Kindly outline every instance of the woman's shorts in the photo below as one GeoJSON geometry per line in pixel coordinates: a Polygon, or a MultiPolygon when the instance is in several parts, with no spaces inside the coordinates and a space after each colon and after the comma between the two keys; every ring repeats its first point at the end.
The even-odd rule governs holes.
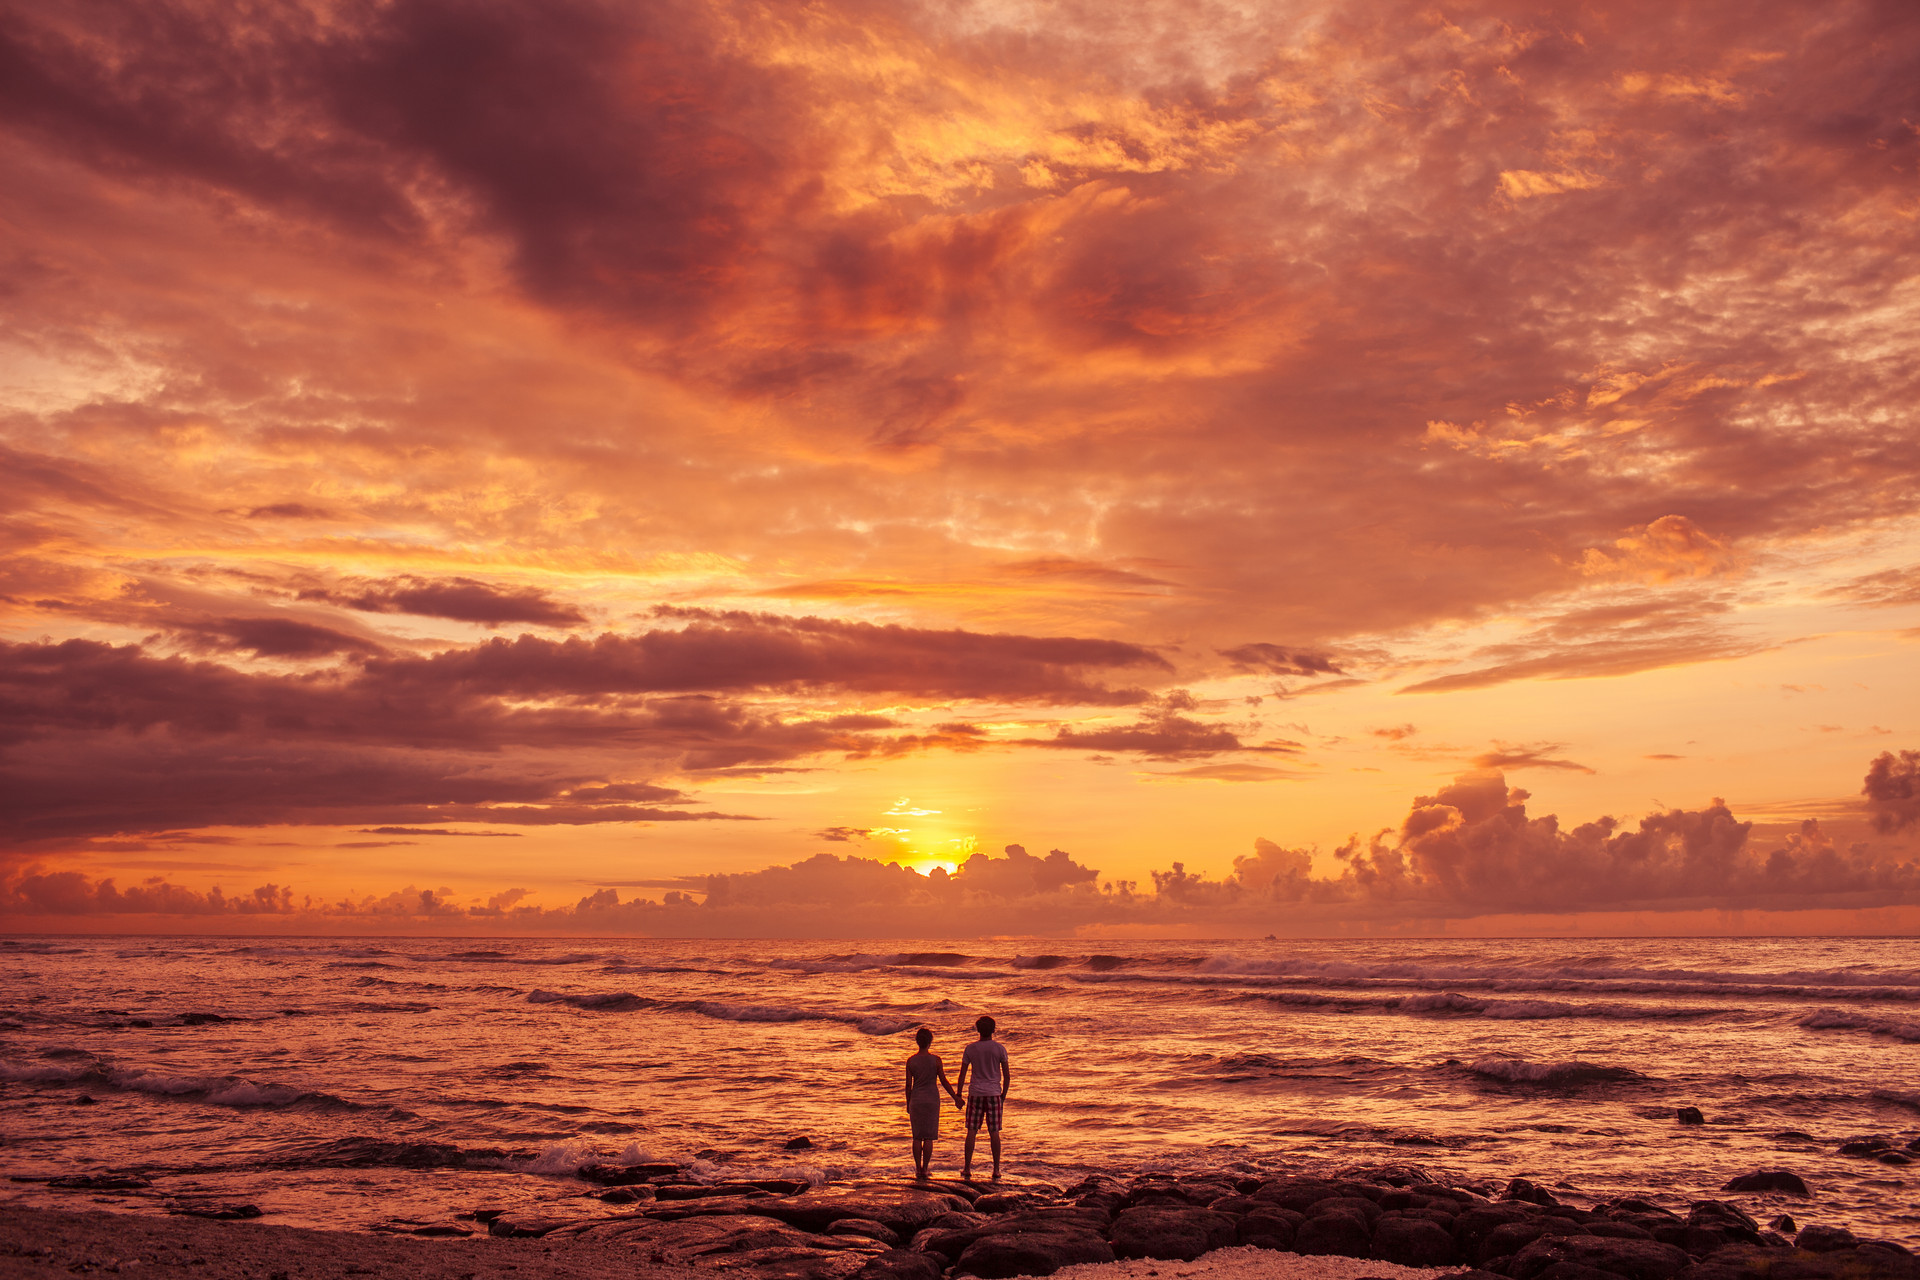
{"type": "Polygon", "coordinates": [[[938,1139],[941,1107],[939,1101],[910,1103],[908,1107],[912,1137],[916,1139],[938,1139]]]}

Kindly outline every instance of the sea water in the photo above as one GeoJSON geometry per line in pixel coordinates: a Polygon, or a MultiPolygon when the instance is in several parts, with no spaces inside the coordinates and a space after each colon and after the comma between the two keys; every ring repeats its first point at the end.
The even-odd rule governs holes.
{"type": "MultiPolygon", "coordinates": [[[[1882,1136],[1900,1148],[1920,1134],[1920,939],[1513,940],[864,944],[737,941],[23,937],[0,941],[0,1128],[12,1200],[155,1211],[186,1203],[254,1203],[274,1222],[357,1229],[551,1201],[578,1213],[599,1208],[573,1170],[590,1161],[679,1160],[700,1177],[784,1176],[818,1182],[901,1177],[911,1170],[901,1077],[915,1027],[930,1026],[952,1074],[982,1012],[996,1017],[1014,1069],[1004,1128],[1009,1176],[1065,1182],[1089,1172],[1232,1170],[1243,1176],[1400,1163],[1487,1188],[1524,1175],[1573,1203],[1633,1192],[1680,1206],[1756,1169],[1791,1169],[1816,1189],[1813,1202],[1777,1201],[1795,1216],[1920,1245],[1920,1164],[1839,1154],[1846,1140],[1882,1136]],[[54,1190],[47,1177],[136,1172],[153,1185],[121,1192],[54,1190]],[[1678,1125],[1682,1106],[1699,1107],[1708,1124],[1678,1125]]],[[[961,1125],[948,1111],[935,1172],[957,1173],[961,1125]]]]}

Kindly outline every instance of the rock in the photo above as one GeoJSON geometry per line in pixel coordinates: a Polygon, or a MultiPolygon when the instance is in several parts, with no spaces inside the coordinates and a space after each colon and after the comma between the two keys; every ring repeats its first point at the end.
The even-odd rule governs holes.
{"type": "Polygon", "coordinates": [[[744,1199],[770,1198],[774,1193],[755,1187],[742,1184],[721,1183],[717,1184],[663,1184],[654,1186],[656,1200],[666,1202],[726,1196],[744,1199]]]}
{"type": "Polygon", "coordinates": [[[1411,1267],[1435,1267],[1451,1265],[1459,1259],[1451,1233],[1430,1220],[1388,1212],[1374,1226],[1372,1234],[1372,1258],[1411,1267]]]}
{"type": "Polygon", "coordinates": [[[1184,1182],[1172,1179],[1151,1178],[1138,1180],[1128,1194],[1128,1206],[1174,1206],[1203,1207],[1226,1195],[1237,1194],[1232,1186],[1215,1182],[1184,1182]]]}
{"type": "Polygon", "coordinates": [[[404,1234],[426,1238],[463,1238],[472,1236],[474,1232],[470,1229],[451,1222],[439,1222],[413,1227],[404,1234]]]}
{"type": "Polygon", "coordinates": [[[898,1234],[880,1222],[855,1218],[847,1218],[830,1223],[826,1229],[826,1235],[852,1235],[875,1240],[895,1249],[902,1243],[898,1234]]]}
{"type": "Polygon", "coordinates": [[[1799,1231],[1795,1241],[1796,1248],[1817,1253],[1826,1253],[1855,1247],[1860,1242],[1849,1229],[1810,1224],[1799,1231]]]}
{"type": "Polygon", "coordinates": [[[1559,1261],[1548,1266],[1534,1276],[1534,1280],[1622,1280],[1616,1273],[1573,1261],[1559,1261]]]}
{"type": "Polygon", "coordinates": [[[1298,1227],[1305,1219],[1305,1215],[1295,1211],[1271,1207],[1260,1207],[1238,1218],[1237,1227],[1238,1244],[1279,1251],[1292,1251],[1298,1227]]]}
{"type": "Polygon", "coordinates": [[[914,1237],[913,1247],[940,1254],[950,1260],[957,1260],[974,1241],[992,1235],[1033,1234],[1085,1234],[1104,1240],[1110,1219],[1103,1211],[1066,1206],[1058,1206],[998,1216],[949,1215],[964,1220],[952,1229],[923,1230],[914,1237]]]}
{"type": "Polygon", "coordinates": [[[1706,1121],[1704,1115],[1697,1107],[1687,1106],[1677,1109],[1676,1118],[1679,1124],[1691,1126],[1704,1125],[1706,1121]]]}
{"type": "Polygon", "coordinates": [[[1874,1158],[1883,1165],[1898,1166],[1905,1166],[1914,1163],[1910,1157],[1895,1151],[1885,1151],[1874,1158]]]}
{"type": "Polygon", "coordinates": [[[106,1191],[144,1189],[151,1186],[151,1180],[140,1175],[124,1174],[85,1174],[60,1176],[49,1179],[45,1185],[57,1189],[106,1191]]]}
{"type": "Polygon", "coordinates": [[[494,1217],[488,1225],[489,1235],[500,1238],[537,1238],[542,1237],[559,1228],[570,1225],[572,1220],[509,1212],[494,1217]]]}
{"type": "Polygon", "coordinates": [[[942,1270],[938,1261],[928,1254],[906,1249],[893,1249],[869,1259],[859,1271],[853,1274],[852,1280],[940,1280],[942,1270]]]}
{"type": "Polygon", "coordinates": [[[973,1203],[974,1211],[986,1214],[998,1214],[1031,1206],[1037,1202],[1037,1198],[1030,1193],[1018,1191],[1002,1191],[980,1195],[973,1203]]]}
{"type": "Polygon", "coordinates": [[[1498,1227],[1511,1223],[1532,1221],[1538,1216],[1535,1211],[1515,1203],[1506,1202],[1467,1208],[1456,1219],[1453,1232],[1457,1248],[1462,1256],[1478,1265],[1497,1255],[1487,1253],[1484,1248],[1485,1239],[1498,1227]]]}
{"type": "Polygon", "coordinates": [[[209,1025],[233,1022],[240,1020],[213,1013],[197,1012],[189,1012],[181,1016],[180,1024],[184,1026],[196,1026],[209,1025]]]}
{"type": "Polygon", "coordinates": [[[1657,1242],[1580,1235],[1543,1237],[1528,1245],[1511,1259],[1507,1270],[1510,1280],[1532,1280],[1557,1263],[1570,1262],[1611,1272],[1628,1280],[1668,1280],[1689,1266],[1692,1260],[1680,1249],[1657,1242]]]}
{"type": "Polygon", "coordinates": [[[1650,1231],[1646,1228],[1628,1221],[1602,1219],[1584,1224],[1587,1234],[1603,1237],[1650,1240],[1654,1238],[1650,1231]]]}
{"type": "Polygon", "coordinates": [[[1295,1231],[1293,1252],[1304,1255],[1368,1258],[1372,1252],[1371,1233],[1364,1218],[1355,1213],[1335,1211],[1308,1217],[1295,1231]]]}
{"type": "Polygon", "coordinates": [[[1516,1254],[1537,1240],[1545,1236],[1587,1234],[1586,1228],[1582,1225],[1543,1216],[1524,1221],[1502,1224],[1486,1235],[1468,1258],[1482,1265],[1495,1258],[1516,1254]]]}
{"type": "Polygon", "coordinates": [[[785,1150],[791,1151],[812,1149],[813,1143],[806,1135],[792,1137],[784,1145],[785,1150]]]}
{"type": "Polygon", "coordinates": [[[1110,1263],[1116,1260],[1116,1250],[1093,1232],[1074,1229],[1048,1231],[995,1233],[978,1238],[964,1250],[953,1266],[956,1275],[973,1275],[989,1280],[1025,1275],[1049,1275],[1065,1266],[1092,1263],[1110,1263]]]}
{"type": "Polygon", "coordinates": [[[1741,1232],[1757,1236],[1759,1229],[1757,1221],[1737,1206],[1724,1201],[1708,1200],[1692,1203],[1686,1220],[1688,1225],[1716,1227],[1735,1232],[1741,1232]]]}
{"type": "Polygon", "coordinates": [[[1524,1178],[1515,1178],[1510,1181],[1505,1193],[1505,1199],[1511,1201],[1522,1201],[1544,1206],[1557,1205],[1558,1201],[1547,1190],[1524,1178]]]}
{"type": "Polygon", "coordinates": [[[576,1177],[607,1186],[621,1186],[641,1184],[652,1178],[672,1175],[678,1172],[677,1166],[663,1163],[649,1163],[627,1166],[603,1163],[591,1163],[580,1166],[576,1171],[576,1177]]]}
{"type": "Polygon", "coordinates": [[[96,1099],[87,1095],[79,1095],[72,1100],[70,1105],[79,1106],[93,1106],[98,1104],[96,1099]]]}
{"type": "Polygon", "coordinates": [[[1850,1140],[1839,1146],[1839,1154],[1851,1156],[1871,1156],[1877,1153],[1891,1148],[1892,1143],[1884,1138],[1873,1137],[1850,1140]]]}
{"type": "Polygon", "coordinates": [[[1768,1225],[1770,1229],[1788,1235],[1794,1234],[1798,1229],[1792,1216],[1782,1214],[1771,1220],[1768,1225]]]}
{"type": "Polygon", "coordinates": [[[903,1237],[909,1237],[943,1214],[968,1210],[968,1202],[960,1196],[893,1188],[831,1187],[814,1189],[795,1196],[714,1196],[651,1205],[643,1211],[651,1219],[675,1221],[699,1217],[754,1215],[774,1219],[809,1232],[821,1232],[834,1221],[852,1218],[880,1222],[903,1237]]]}
{"type": "Polygon", "coordinates": [[[1338,1198],[1368,1199],[1376,1204],[1382,1192],[1379,1188],[1362,1184],[1316,1179],[1280,1179],[1263,1184],[1253,1195],[1254,1199],[1304,1213],[1322,1200],[1338,1198]]]}
{"type": "Polygon", "coordinates": [[[1802,1197],[1810,1197],[1812,1193],[1802,1178],[1792,1172],[1784,1170],[1764,1170],[1733,1178],[1723,1185],[1722,1190],[1749,1193],[1779,1192],[1802,1197]]]}
{"type": "Polygon", "coordinates": [[[1232,1217],[1202,1208],[1139,1207],[1125,1210],[1114,1219],[1109,1236],[1117,1258],[1146,1258],[1191,1261],[1209,1251],[1238,1244],[1238,1225],[1232,1217]]]}

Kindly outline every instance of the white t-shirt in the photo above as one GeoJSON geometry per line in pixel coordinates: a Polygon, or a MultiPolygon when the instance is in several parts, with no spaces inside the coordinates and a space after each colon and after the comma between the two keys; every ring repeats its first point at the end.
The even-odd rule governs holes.
{"type": "Polygon", "coordinates": [[[994,1040],[979,1040],[967,1046],[963,1054],[963,1069],[970,1067],[968,1094],[972,1096],[999,1096],[1004,1092],[1003,1075],[1008,1059],[1006,1048],[994,1040]]]}

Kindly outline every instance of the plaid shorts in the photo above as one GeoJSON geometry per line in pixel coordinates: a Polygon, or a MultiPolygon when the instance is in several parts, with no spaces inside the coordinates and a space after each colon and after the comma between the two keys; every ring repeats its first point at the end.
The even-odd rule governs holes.
{"type": "Polygon", "coordinates": [[[1004,1098],[999,1095],[973,1095],[967,1099],[966,1121],[968,1133],[976,1132],[984,1121],[990,1134],[1000,1133],[1004,1098]]]}

